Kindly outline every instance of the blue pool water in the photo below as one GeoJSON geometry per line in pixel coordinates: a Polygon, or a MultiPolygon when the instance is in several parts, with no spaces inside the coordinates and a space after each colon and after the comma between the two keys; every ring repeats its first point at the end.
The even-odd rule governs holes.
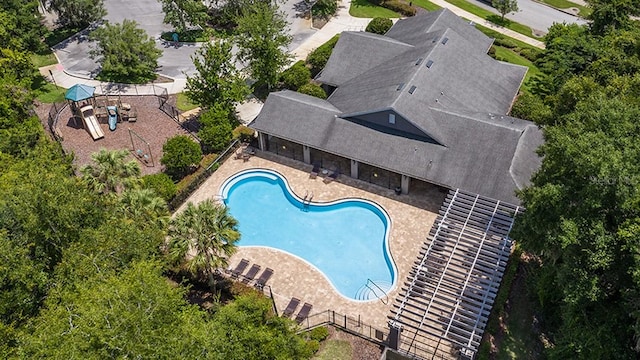
{"type": "Polygon", "coordinates": [[[340,294],[356,300],[366,300],[375,299],[393,286],[395,279],[395,268],[388,250],[387,242],[389,219],[380,207],[371,202],[355,199],[349,199],[326,204],[312,203],[306,206],[302,204],[302,200],[292,193],[283,177],[269,170],[249,170],[235,175],[226,181],[221,188],[221,195],[230,212],[239,222],[241,236],[238,246],[265,246],[281,250],[305,260],[325,275],[340,294]]]}

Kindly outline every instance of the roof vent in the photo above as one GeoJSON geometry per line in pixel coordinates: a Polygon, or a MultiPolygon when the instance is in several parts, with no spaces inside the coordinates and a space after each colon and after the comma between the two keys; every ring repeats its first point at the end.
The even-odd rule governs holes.
{"type": "Polygon", "coordinates": [[[403,83],[400,83],[397,88],[396,90],[399,91],[403,89],[405,85],[404,81],[403,83]]]}
{"type": "Polygon", "coordinates": [[[432,68],[430,67],[432,66],[434,62],[432,60],[428,60],[426,64],[427,69],[428,68],[432,68]]]}
{"type": "Polygon", "coordinates": [[[442,44],[445,45],[448,41],[449,39],[446,37],[444,37],[442,41],[442,44]]]}
{"type": "Polygon", "coordinates": [[[423,60],[423,58],[419,58],[415,63],[416,66],[421,64],[423,60]]]}
{"type": "Polygon", "coordinates": [[[415,86],[411,86],[408,92],[411,94],[413,94],[415,91],[417,87],[415,86]]]}

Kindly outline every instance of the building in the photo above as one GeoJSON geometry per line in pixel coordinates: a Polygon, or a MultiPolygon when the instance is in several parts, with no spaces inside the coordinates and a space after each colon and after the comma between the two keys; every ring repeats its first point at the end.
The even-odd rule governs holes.
{"type": "Polygon", "coordinates": [[[315,163],[329,155],[342,160],[334,163],[335,170],[355,178],[363,178],[363,169],[367,169],[369,178],[383,172],[388,174],[388,187],[396,187],[404,194],[411,192],[412,181],[422,181],[453,189],[458,188],[515,204],[519,203],[514,191],[527,185],[531,175],[541,164],[535,150],[543,141],[541,131],[531,122],[507,116],[528,68],[497,61],[486,54],[493,41],[447,9],[437,11],[398,21],[384,36],[363,32],[343,32],[325,68],[317,77],[331,96],[326,100],[287,90],[270,94],[261,112],[250,126],[258,131],[261,149],[275,151],[288,148],[288,154],[307,163],[315,163]]]}

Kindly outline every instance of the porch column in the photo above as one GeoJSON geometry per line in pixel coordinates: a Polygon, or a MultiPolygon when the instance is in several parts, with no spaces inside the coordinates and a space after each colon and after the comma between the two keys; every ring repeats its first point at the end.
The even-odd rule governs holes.
{"type": "Polygon", "coordinates": [[[310,149],[308,146],[304,145],[303,146],[303,161],[308,164],[312,163],[311,162],[310,153],[310,149]]]}
{"type": "Polygon", "coordinates": [[[359,165],[358,161],[352,159],[351,162],[351,177],[355,179],[358,179],[359,165]]]}
{"type": "Polygon", "coordinates": [[[410,177],[405,175],[402,175],[401,178],[401,190],[402,194],[408,194],[410,182],[410,177]]]}
{"type": "Polygon", "coordinates": [[[258,132],[258,137],[259,147],[261,151],[266,151],[266,146],[264,137],[264,133],[260,132],[258,132]]]}

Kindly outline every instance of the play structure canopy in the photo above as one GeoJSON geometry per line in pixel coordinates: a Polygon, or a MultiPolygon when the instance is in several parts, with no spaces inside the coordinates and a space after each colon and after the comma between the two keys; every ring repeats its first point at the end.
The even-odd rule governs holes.
{"type": "Polygon", "coordinates": [[[80,84],[76,84],[67,90],[65,95],[65,99],[70,100],[76,102],[84,100],[93,97],[94,92],[96,87],[80,84]]]}

